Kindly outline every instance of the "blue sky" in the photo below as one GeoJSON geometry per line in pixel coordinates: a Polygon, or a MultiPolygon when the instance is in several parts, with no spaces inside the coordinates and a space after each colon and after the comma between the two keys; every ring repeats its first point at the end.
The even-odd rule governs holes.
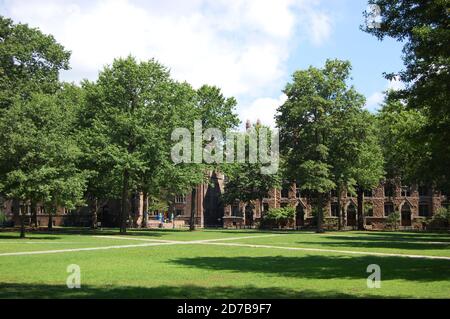
{"type": "Polygon", "coordinates": [[[80,1],[49,0],[0,0],[0,13],[13,19],[40,28],[43,32],[53,34],[57,40],[72,52],[71,70],[62,74],[64,80],[77,82],[84,78],[95,80],[100,69],[114,58],[131,54],[142,60],[154,57],[171,69],[172,76],[178,80],[185,80],[197,87],[205,83],[220,86],[226,95],[236,97],[238,101],[238,112],[242,121],[260,119],[264,124],[274,125],[273,116],[277,107],[284,101],[282,90],[294,71],[312,65],[321,67],[327,58],[336,58],[350,60],[353,66],[353,84],[367,99],[367,108],[374,112],[383,98],[383,93],[386,89],[400,87],[398,82],[388,82],[381,73],[402,70],[401,50],[403,45],[390,39],[380,42],[374,37],[359,30],[359,26],[364,23],[362,12],[367,8],[366,0],[181,0],[155,1],[134,0],[80,1]]]}

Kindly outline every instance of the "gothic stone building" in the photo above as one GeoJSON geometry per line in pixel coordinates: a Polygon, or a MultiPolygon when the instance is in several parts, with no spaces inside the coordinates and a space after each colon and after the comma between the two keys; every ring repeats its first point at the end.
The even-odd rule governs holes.
{"type": "MultiPolygon", "coordinates": [[[[196,220],[199,227],[223,227],[228,228],[253,227],[257,226],[264,211],[274,208],[291,206],[295,208],[296,212],[295,224],[290,225],[294,228],[307,228],[313,226],[312,206],[308,199],[304,196],[295,183],[290,184],[280,189],[274,189],[270,191],[267,197],[263,199],[262,212],[260,202],[256,201],[250,204],[237,202],[233,205],[223,206],[220,202],[220,195],[223,191],[225,186],[224,177],[219,174],[211,174],[211,183],[198,186],[195,201],[196,220]]],[[[387,222],[387,217],[394,212],[400,212],[400,217],[398,223],[401,229],[422,229],[426,218],[431,216],[441,207],[449,208],[450,202],[448,195],[428,187],[415,185],[411,186],[402,186],[398,182],[383,182],[375,189],[364,192],[364,224],[367,229],[385,229],[387,222]]],[[[358,225],[357,206],[357,199],[351,193],[345,193],[342,202],[344,212],[342,218],[342,225],[348,229],[353,229],[358,225]]],[[[332,192],[325,209],[325,227],[335,228],[337,224],[338,214],[337,194],[332,192]]],[[[182,220],[188,224],[191,210],[192,198],[188,196],[178,196],[175,201],[177,219],[182,220]]]]}
{"type": "MultiPolygon", "coordinates": [[[[197,227],[221,227],[228,228],[257,227],[263,213],[271,208],[288,207],[294,207],[296,211],[296,218],[292,228],[304,228],[313,227],[312,205],[293,182],[282,188],[271,190],[261,206],[258,200],[251,203],[236,202],[236,204],[224,206],[221,202],[221,195],[226,185],[223,174],[210,173],[210,182],[196,186],[195,199],[191,194],[175,196],[173,203],[166,212],[161,212],[166,222],[162,223],[157,218],[157,212],[143,213],[143,196],[136,196],[131,204],[132,212],[129,226],[140,227],[145,217],[148,227],[181,227],[189,225],[192,207],[194,203],[195,220],[197,227]]],[[[428,187],[414,185],[410,187],[403,187],[398,182],[383,182],[375,189],[364,192],[364,224],[367,229],[385,229],[388,216],[394,212],[400,212],[399,224],[401,229],[422,229],[426,218],[431,216],[441,207],[449,208],[450,200],[448,195],[428,187]]],[[[81,209],[76,212],[66,212],[62,207],[52,219],[55,226],[63,225],[72,226],[90,226],[89,212],[87,208],[81,209]]],[[[357,200],[351,193],[343,194],[342,204],[344,212],[342,218],[342,225],[348,229],[355,228],[358,223],[357,208],[357,200]]],[[[117,201],[107,201],[102,204],[99,214],[98,219],[103,227],[113,227],[118,226],[120,205],[117,201]]],[[[332,192],[325,210],[325,227],[336,228],[338,217],[337,194],[332,192]]],[[[18,212],[21,204],[16,201],[3,201],[3,211],[18,224],[18,212]]],[[[47,226],[48,216],[37,206],[37,223],[41,226],[47,226]]]]}

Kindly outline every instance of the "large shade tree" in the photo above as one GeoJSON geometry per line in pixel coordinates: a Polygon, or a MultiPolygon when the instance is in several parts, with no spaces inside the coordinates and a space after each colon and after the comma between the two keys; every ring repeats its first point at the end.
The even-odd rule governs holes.
{"type": "Polygon", "coordinates": [[[278,109],[277,122],[280,129],[280,149],[284,159],[286,175],[289,179],[299,181],[301,190],[306,190],[316,209],[318,231],[322,232],[322,222],[324,206],[330,196],[330,190],[355,184],[355,176],[352,171],[356,164],[357,159],[362,160],[359,154],[363,148],[364,139],[360,135],[366,124],[360,120],[364,99],[353,87],[348,85],[351,67],[349,61],[327,60],[325,67],[321,69],[313,67],[295,72],[292,83],[288,83],[284,91],[287,96],[287,101],[278,109]],[[358,126],[351,126],[352,122],[358,126]]]}
{"type": "Polygon", "coordinates": [[[78,103],[76,89],[67,84],[63,90],[54,95],[47,95],[40,93],[33,94],[28,101],[17,100],[4,114],[4,118],[0,123],[0,166],[2,170],[0,177],[1,190],[10,198],[20,200],[21,204],[20,218],[21,228],[21,237],[25,237],[24,228],[24,219],[27,212],[26,208],[30,202],[35,204],[40,203],[49,217],[48,227],[52,228],[52,219],[59,208],[73,209],[81,203],[86,184],[88,172],[79,168],[79,162],[81,154],[74,129],[76,121],[75,114],[78,103]]]}
{"type": "Polygon", "coordinates": [[[15,98],[26,99],[31,97],[32,93],[37,92],[53,94],[60,88],[59,75],[59,70],[67,70],[69,66],[70,52],[66,51],[63,46],[56,42],[53,36],[44,34],[38,29],[32,28],[25,24],[14,24],[12,20],[4,17],[0,15],[0,109],[8,108],[14,103],[15,98]]]}
{"type": "MultiPolygon", "coordinates": [[[[396,73],[390,73],[386,76],[391,79],[397,77],[407,86],[395,94],[397,99],[404,100],[409,108],[419,110],[428,119],[415,138],[428,149],[429,155],[422,170],[426,171],[428,181],[449,188],[450,180],[448,165],[450,161],[450,109],[449,105],[450,79],[450,33],[449,22],[450,2],[443,0],[432,0],[428,1],[414,0],[370,0],[368,4],[377,5],[379,9],[380,20],[378,25],[369,24],[362,29],[382,40],[386,37],[391,37],[404,43],[403,52],[403,60],[406,68],[396,73]]],[[[365,12],[366,16],[370,16],[371,12],[365,12]]],[[[385,70],[391,72],[397,70],[385,70]]]]}

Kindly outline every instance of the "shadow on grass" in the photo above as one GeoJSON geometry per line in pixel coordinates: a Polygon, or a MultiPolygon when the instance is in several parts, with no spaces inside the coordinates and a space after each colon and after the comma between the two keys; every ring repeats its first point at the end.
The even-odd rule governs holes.
{"type": "Polygon", "coordinates": [[[19,235],[4,235],[0,233],[0,241],[4,239],[11,239],[23,241],[25,244],[27,241],[42,240],[54,240],[61,239],[60,237],[52,236],[34,236],[30,237],[22,238],[21,239],[19,235]]]}
{"type": "Polygon", "coordinates": [[[306,241],[302,242],[300,241],[295,243],[304,246],[304,245],[319,244],[325,246],[345,248],[345,247],[352,248],[358,247],[359,248],[389,248],[393,249],[414,250],[446,250],[450,249],[450,242],[443,244],[437,244],[422,242],[406,242],[397,240],[393,240],[385,239],[384,241],[380,238],[353,237],[347,237],[331,236],[327,239],[334,239],[340,241],[334,241],[314,242],[306,241]]]}
{"type": "Polygon", "coordinates": [[[180,258],[169,261],[174,264],[203,269],[221,271],[230,271],[238,273],[261,273],[269,275],[313,279],[366,279],[368,275],[366,271],[368,265],[375,264],[381,266],[382,280],[394,280],[398,279],[412,281],[422,282],[445,281],[450,280],[450,261],[444,260],[436,260],[416,259],[401,257],[353,256],[327,256],[307,255],[303,257],[270,256],[258,257],[208,257],[180,258]]]}
{"type": "MultiPolygon", "coordinates": [[[[0,299],[21,298],[19,299],[28,298],[40,299],[47,298],[57,299],[78,298],[98,298],[102,299],[111,298],[118,298],[122,299],[133,298],[181,299],[228,299],[232,298],[241,299],[277,299],[282,298],[291,299],[314,298],[382,298],[377,296],[360,294],[350,294],[332,290],[323,291],[307,290],[296,290],[276,287],[262,288],[253,286],[233,287],[227,286],[205,287],[193,285],[176,286],[140,287],[99,287],[86,285],[82,285],[80,289],[69,289],[64,285],[21,284],[0,283],[0,299]]],[[[390,298],[400,298],[391,295],[390,298]]]]}

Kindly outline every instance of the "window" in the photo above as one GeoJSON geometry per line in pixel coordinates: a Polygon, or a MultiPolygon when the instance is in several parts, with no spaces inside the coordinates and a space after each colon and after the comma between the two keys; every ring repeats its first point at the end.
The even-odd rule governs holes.
{"type": "Polygon", "coordinates": [[[331,206],[331,216],[334,217],[338,217],[339,215],[339,207],[337,203],[332,203],[331,206]]]}
{"type": "Polygon", "coordinates": [[[364,206],[364,212],[365,216],[369,217],[373,217],[373,204],[371,203],[365,203],[364,206]]]}
{"type": "Polygon", "coordinates": [[[281,208],[285,208],[288,207],[288,203],[281,203],[280,206],[281,208]]]}
{"type": "Polygon", "coordinates": [[[384,206],[384,215],[387,216],[388,216],[394,212],[394,207],[393,203],[385,203],[384,206]]]}
{"type": "Polygon", "coordinates": [[[364,197],[371,197],[373,196],[372,191],[373,190],[364,190],[363,193],[364,193],[364,197]]]}
{"type": "Polygon", "coordinates": [[[176,209],[175,216],[179,216],[184,215],[184,211],[180,209],[176,209]]]}
{"type": "Polygon", "coordinates": [[[184,195],[176,195],[175,198],[175,203],[181,204],[182,203],[186,203],[186,196],[184,195]]]}
{"type": "Polygon", "coordinates": [[[289,187],[287,186],[283,186],[283,188],[281,190],[281,197],[284,198],[289,198],[289,187]]]}
{"type": "Polygon", "coordinates": [[[402,186],[401,192],[401,196],[404,197],[410,197],[411,195],[411,188],[408,186],[402,186]]]}
{"type": "Polygon", "coordinates": [[[240,215],[240,211],[239,206],[238,204],[234,204],[232,207],[232,216],[236,217],[240,215]]]}
{"type": "Polygon", "coordinates": [[[427,217],[430,216],[429,206],[428,203],[419,203],[419,216],[423,217],[427,217]]]}
{"type": "Polygon", "coordinates": [[[301,190],[300,188],[296,188],[296,198],[301,198],[302,197],[301,190]]]}
{"type": "Polygon", "coordinates": [[[429,194],[429,190],[427,186],[419,186],[418,192],[419,190],[419,196],[428,196],[429,194]]]}
{"type": "Polygon", "coordinates": [[[264,212],[268,212],[269,210],[269,204],[268,203],[264,203],[263,206],[263,208],[264,212]]]}
{"type": "Polygon", "coordinates": [[[384,186],[384,191],[385,197],[393,197],[395,192],[394,185],[391,183],[386,183],[384,186]]]}

